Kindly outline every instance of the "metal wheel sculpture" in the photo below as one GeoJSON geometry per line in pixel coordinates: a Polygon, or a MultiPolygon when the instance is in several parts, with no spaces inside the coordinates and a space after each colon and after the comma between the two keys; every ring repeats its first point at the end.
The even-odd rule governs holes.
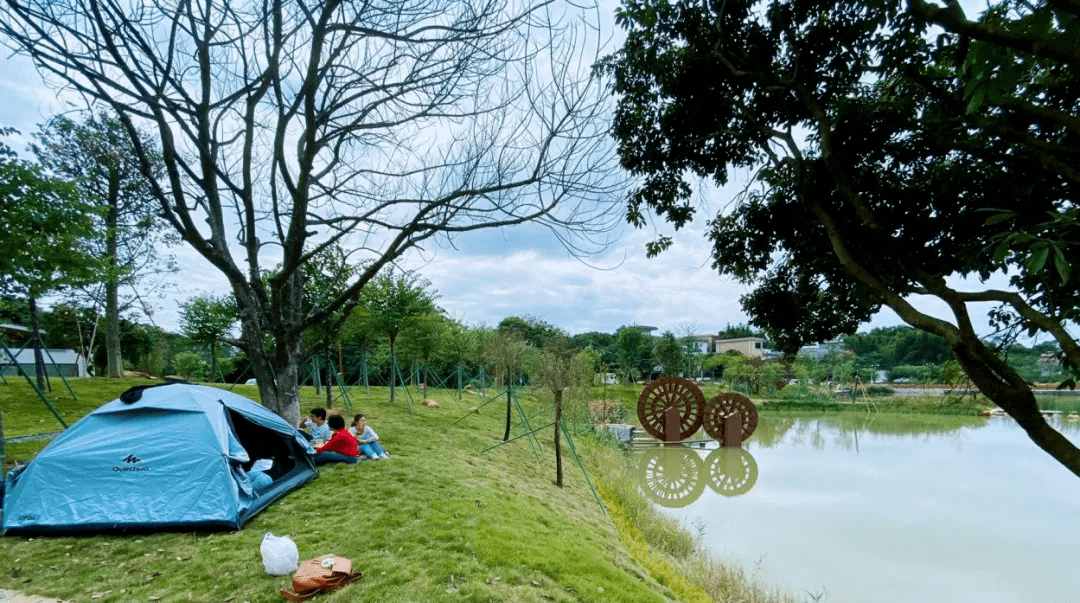
{"type": "Polygon", "coordinates": [[[702,426],[704,406],[704,395],[695,383],[686,379],[674,377],[662,377],[646,385],[638,401],[637,414],[643,428],[652,436],[662,441],[681,441],[696,433],[702,426]],[[665,412],[669,407],[677,410],[680,418],[679,425],[679,433],[677,437],[665,436],[665,412]]]}
{"type": "Polygon", "coordinates": [[[638,465],[641,486],[647,497],[656,504],[670,508],[684,507],[697,499],[704,490],[708,477],[703,471],[701,457],[693,450],[681,447],[671,448],[653,448],[643,452],[638,465]]]}
{"type": "Polygon", "coordinates": [[[709,400],[705,407],[703,424],[707,434],[724,445],[738,446],[752,435],[758,424],[758,414],[755,405],[746,397],[740,394],[732,392],[725,392],[709,400]],[[742,423],[742,439],[738,442],[724,442],[724,418],[734,414],[741,415],[742,423]]]}
{"type": "Polygon", "coordinates": [[[744,494],[753,488],[758,478],[758,467],[754,458],[749,452],[741,448],[720,448],[714,449],[704,461],[708,472],[710,487],[717,493],[724,496],[732,497],[744,494]]]}

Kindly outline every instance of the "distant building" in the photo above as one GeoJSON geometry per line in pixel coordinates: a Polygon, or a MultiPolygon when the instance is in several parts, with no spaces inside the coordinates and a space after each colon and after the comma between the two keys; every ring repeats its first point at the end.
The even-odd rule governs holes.
{"type": "Polygon", "coordinates": [[[687,338],[683,348],[687,351],[699,354],[707,354],[711,353],[713,347],[713,343],[717,338],[712,335],[697,335],[687,338]]]}
{"type": "MultiPolygon", "coordinates": [[[[86,359],[74,350],[68,349],[42,349],[47,376],[82,377],[88,376],[86,359]]],[[[28,375],[35,375],[34,358],[34,351],[28,348],[17,351],[11,350],[14,355],[19,366],[13,365],[10,358],[5,354],[0,359],[0,374],[7,376],[17,376],[19,367],[28,375]]]]}
{"type": "Polygon", "coordinates": [[[842,339],[839,338],[826,342],[813,345],[802,346],[799,350],[798,354],[808,356],[816,361],[819,361],[832,352],[842,349],[843,343],[842,339]]]}
{"type": "Polygon", "coordinates": [[[764,356],[765,348],[764,346],[765,340],[759,337],[740,337],[742,338],[716,339],[713,342],[713,353],[721,354],[733,350],[753,358],[760,358],[764,356]]]}

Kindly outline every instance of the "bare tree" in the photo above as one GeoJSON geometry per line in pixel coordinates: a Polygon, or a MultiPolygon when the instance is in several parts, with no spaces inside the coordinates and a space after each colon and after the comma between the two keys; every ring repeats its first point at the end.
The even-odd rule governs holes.
{"type": "Polygon", "coordinates": [[[228,279],[237,302],[244,346],[265,404],[293,424],[299,418],[297,367],[303,331],[341,309],[348,313],[365,284],[386,265],[427,244],[449,244],[456,233],[534,222],[550,227],[573,253],[589,248],[618,221],[621,212],[608,210],[619,197],[609,176],[614,165],[605,134],[605,98],[589,75],[598,53],[594,13],[546,0],[374,0],[369,2],[268,0],[264,2],[71,0],[5,0],[0,16],[0,33],[10,47],[31,57],[46,79],[111,108],[126,126],[165,218],[180,236],[228,279]],[[304,263],[333,244],[349,250],[364,268],[341,293],[305,313],[302,307],[304,263]],[[154,131],[165,168],[164,175],[154,175],[139,130],[154,131]],[[262,277],[266,262],[282,266],[266,283],[262,277]]]}
{"type": "Polygon", "coordinates": [[[575,356],[568,347],[566,337],[560,334],[551,338],[548,344],[532,359],[530,374],[533,382],[536,386],[550,390],[553,395],[554,423],[554,446],[556,465],[556,485],[563,488],[563,474],[560,431],[563,427],[564,392],[572,387],[585,384],[590,381],[592,374],[587,355],[579,353],[575,356]]]}

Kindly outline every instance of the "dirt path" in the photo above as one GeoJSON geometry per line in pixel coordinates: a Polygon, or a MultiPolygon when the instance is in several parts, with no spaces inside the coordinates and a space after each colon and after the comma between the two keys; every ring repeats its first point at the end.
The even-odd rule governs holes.
{"type": "Polygon", "coordinates": [[[58,599],[40,597],[38,596],[25,594],[15,591],[0,589],[0,603],[66,603],[58,599]]]}

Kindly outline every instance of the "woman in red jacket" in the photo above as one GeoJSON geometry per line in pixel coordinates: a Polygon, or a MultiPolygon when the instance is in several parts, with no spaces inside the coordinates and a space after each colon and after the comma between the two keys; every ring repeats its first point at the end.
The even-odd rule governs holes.
{"type": "Polygon", "coordinates": [[[325,444],[317,448],[313,458],[316,465],[321,465],[332,462],[340,462],[350,464],[358,463],[359,451],[357,441],[353,435],[345,429],[344,419],[339,415],[331,415],[326,421],[332,431],[332,436],[325,444]]]}

